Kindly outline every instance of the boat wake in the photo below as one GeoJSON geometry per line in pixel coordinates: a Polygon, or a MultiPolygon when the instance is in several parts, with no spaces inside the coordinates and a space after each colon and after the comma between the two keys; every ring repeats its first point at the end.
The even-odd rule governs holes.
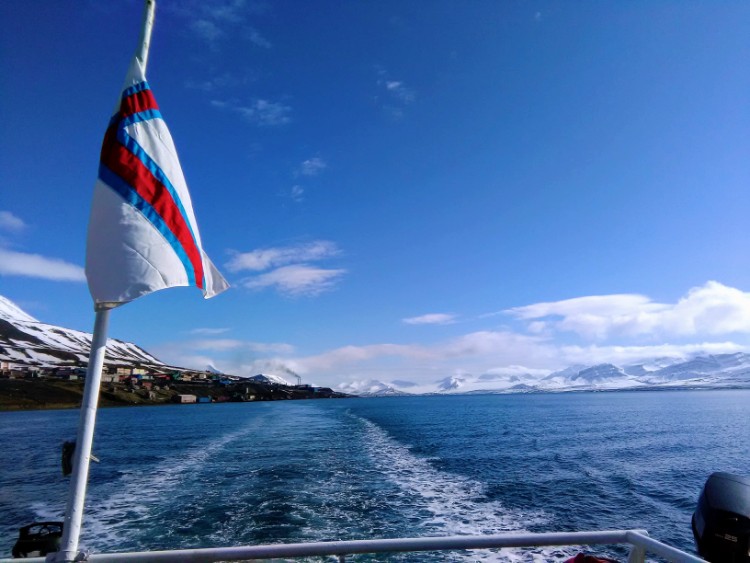
{"type": "MultiPolygon", "coordinates": [[[[156,512],[163,510],[165,499],[176,496],[186,482],[193,481],[210,460],[229,444],[239,440],[255,431],[259,421],[253,420],[242,427],[205,443],[194,445],[178,456],[165,453],[157,463],[146,470],[142,467],[121,471],[119,479],[111,482],[90,485],[80,543],[95,551],[107,551],[131,549],[158,549],[157,543],[163,539],[162,533],[153,533],[152,518],[156,512]]],[[[64,513],[50,510],[48,506],[40,503],[34,507],[37,517],[44,519],[62,519],[64,513]]],[[[194,485],[187,485],[188,490],[194,485]]]]}
{"type": "MultiPolygon", "coordinates": [[[[436,469],[430,459],[417,456],[410,449],[393,438],[383,429],[372,421],[352,415],[360,420],[365,429],[367,448],[371,461],[378,470],[396,485],[400,493],[392,501],[400,511],[404,513],[414,528],[422,528],[424,536],[497,534],[505,532],[526,532],[528,526],[544,524],[548,518],[541,512],[510,510],[497,501],[487,498],[484,484],[460,475],[453,474],[436,469]]],[[[445,557],[452,561],[530,561],[539,562],[564,559],[575,553],[569,549],[550,548],[533,550],[474,550],[470,552],[439,555],[441,561],[445,557]]]]}

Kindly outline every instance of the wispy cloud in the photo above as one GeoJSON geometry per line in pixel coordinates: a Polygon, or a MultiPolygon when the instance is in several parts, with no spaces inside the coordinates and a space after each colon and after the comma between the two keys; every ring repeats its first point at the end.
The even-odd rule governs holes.
{"type": "Polygon", "coordinates": [[[308,243],[281,247],[259,249],[245,253],[236,253],[226,265],[227,269],[234,272],[245,270],[260,271],[279,266],[300,262],[317,261],[337,256],[342,252],[334,242],[321,240],[308,243]]]}
{"type": "Polygon", "coordinates": [[[258,30],[253,28],[248,28],[246,31],[246,35],[250,41],[250,42],[259,47],[266,49],[270,49],[273,45],[263,36],[262,36],[258,30]]]}
{"type": "Polygon", "coordinates": [[[190,334],[205,335],[214,335],[226,333],[231,329],[227,328],[196,328],[189,331],[190,334]]]}
{"type": "Polygon", "coordinates": [[[22,253],[0,248],[0,275],[30,277],[58,281],[70,281],[81,282],[85,281],[85,273],[82,267],[57,259],[34,254],[22,253]]]}
{"type": "Polygon", "coordinates": [[[571,332],[589,340],[604,340],[615,337],[677,337],[739,333],[750,333],[750,294],[711,280],[703,286],[693,288],[682,298],[675,303],[658,303],[643,295],[627,294],[582,297],[560,301],[540,303],[508,309],[504,312],[520,320],[530,321],[529,330],[540,334],[546,332],[571,332]]]}
{"type": "Polygon", "coordinates": [[[235,101],[215,100],[211,100],[211,105],[217,108],[233,112],[238,114],[246,121],[253,124],[261,126],[278,126],[287,124],[292,121],[291,116],[292,108],[279,102],[272,102],[262,99],[256,99],[248,105],[243,105],[235,101]]]}
{"type": "Polygon", "coordinates": [[[402,322],[406,324],[416,325],[433,324],[451,324],[455,322],[456,316],[452,314],[438,313],[434,313],[432,314],[427,314],[419,316],[402,319],[402,322]]]}
{"type": "Polygon", "coordinates": [[[403,81],[385,80],[383,83],[387,91],[404,103],[410,103],[414,101],[415,97],[414,91],[404,85],[403,81]]]}
{"type": "Polygon", "coordinates": [[[321,173],[325,169],[327,168],[327,163],[321,158],[317,157],[313,157],[302,162],[299,168],[299,172],[298,173],[304,176],[315,176],[321,173]]]}
{"type": "Polygon", "coordinates": [[[257,77],[252,72],[246,71],[241,75],[237,75],[226,72],[211,76],[203,75],[198,80],[191,78],[185,79],[185,86],[188,88],[208,93],[212,92],[223,91],[234,88],[238,88],[247,89],[249,83],[256,81],[257,77]]]}
{"type": "Polygon", "coordinates": [[[20,218],[8,211],[0,211],[0,230],[3,230],[11,232],[19,232],[23,230],[27,227],[26,223],[20,218]]]}
{"type": "Polygon", "coordinates": [[[190,28],[196,35],[208,43],[213,44],[224,34],[220,27],[216,22],[206,19],[199,19],[192,22],[190,28]]]}
{"type": "Polygon", "coordinates": [[[228,270],[234,272],[244,271],[264,272],[239,282],[244,287],[256,290],[267,288],[272,288],[287,296],[314,296],[334,288],[347,270],[326,268],[311,265],[310,263],[328,259],[340,255],[341,251],[336,244],[330,241],[321,240],[302,244],[282,247],[258,249],[247,253],[236,253],[226,265],[228,270]]]}
{"type": "Polygon", "coordinates": [[[210,339],[200,340],[190,340],[182,345],[194,351],[213,352],[220,352],[242,350],[256,354],[290,354],[294,352],[294,347],[285,343],[268,343],[248,341],[237,339],[210,339]]]}
{"type": "MultiPolygon", "coordinates": [[[[237,375],[252,375],[261,371],[260,366],[283,365],[283,360],[277,359],[289,356],[295,352],[295,347],[290,344],[279,342],[260,342],[237,339],[215,338],[206,338],[164,343],[153,347],[154,352],[161,360],[170,364],[203,369],[208,365],[214,365],[226,373],[237,375]]],[[[266,373],[280,373],[272,371],[267,370],[266,373]]],[[[283,368],[280,372],[287,373],[283,368]]]]}
{"type": "Polygon", "coordinates": [[[347,271],[343,269],[323,269],[303,264],[284,266],[263,274],[245,280],[241,282],[244,287],[252,289],[274,288],[281,293],[290,296],[315,296],[332,289],[347,271]]]}
{"type": "Polygon", "coordinates": [[[249,2],[245,0],[203,0],[199,2],[184,2],[175,6],[170,6],[172,12],[183,17],[189,21],[188,29],[204,42],[214,51],[220,50],[221,42],[244,38],[255,46],[267,49],[272,47],[271,43],[250,21],[251,17],[260,15],[266,10],[260,9],[260,4],[249,2]]]}
{"type": "Polygon", "coordinates": [[[293,185],[288,194],[288,195],[293,201],[298,203],[304,201],[304,196],[305,190],[303,186],[297,185],[293,185]]]}
{"type": "Polygon", "coordinates": [[[416,92],[411,88],[402,80],[393,79],[390,75],[387,70],[379,66],[375,68],[378,75],[376,83],[378,87],[375,99],[383,110],[395,119],[399,119],[403,117],[406,106],[414,102],[416,98],[416,92]]]}

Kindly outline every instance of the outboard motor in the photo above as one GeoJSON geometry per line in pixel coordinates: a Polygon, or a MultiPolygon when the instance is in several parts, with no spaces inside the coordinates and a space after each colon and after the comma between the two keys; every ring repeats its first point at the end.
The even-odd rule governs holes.
{"type": "Polygon", "coordinates": [[[19,529],[19,537],[12,550],[12,556],[15,558],[21,558],[37,556],[44,556],[50,553],[58,551],[60,547],[63,530],[63,522],[38,522],[23,527],[19,529]]]}
{"type": "Polygon", "coordinates": [[[712,473],[706,482],[698,500],[698,504],[692,519],[692,528],[698,552],[704,558],[713,563],[750,563],[750,478],[722,472],[712,473]]]}

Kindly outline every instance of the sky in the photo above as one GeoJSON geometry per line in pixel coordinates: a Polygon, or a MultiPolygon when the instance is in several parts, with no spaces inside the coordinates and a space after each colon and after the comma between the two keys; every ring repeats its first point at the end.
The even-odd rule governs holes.
{"type": "MultiPolygon", "coordinates": [[[[750,71],[750,2],[657,1],[343,1],[161,0],[157,7],[147,75],[181,159],[206,251],[233,287],[205,302],[196,288],[173,288],[145,296],[112,312],[109,336],[134,342],[169,364],[202,369],[209,365],[231,374],[299,374],[303,382],[334,387],[370,380],[429,383],[449,376],[518,373],[545,374],[572,364],[631,363],[654,357],[750,351],[750,71]]],[[[0,2],[0,204],[0,293],[40,321],[91,332],[95,314],[83,271],[87,225],[101,142],[140,33],[142,4],[133,0],[0,2]]]]}

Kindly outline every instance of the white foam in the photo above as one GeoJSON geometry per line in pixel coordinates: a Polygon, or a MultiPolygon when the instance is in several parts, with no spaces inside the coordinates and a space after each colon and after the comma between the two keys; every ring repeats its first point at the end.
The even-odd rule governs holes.
{"type": "MultiPolygon", "coordinates": [[[[528,526],[541,524],[548,520],[543,513],[509,510],[499,502],[487,498],[484,485],[467,477],[438,470],[426,459],[414,455],[408,447],[398,442],[376,424],[360,417],[366,429],[368,454],[378,470],[399,487],[405,494],[402,509],[419,516],[426,535],[476,535],[499,534],[505,532],[525,533],[528,526]]],[[[572,555],[575,550],[550,548],[533,550],[505,549],[500,551],[478,550],[465,553],[453,553],[450,560],[489,561],[531,561],[538,562],[555,560],[572,555]]]]}
{"type": "Polygon", "coordinates": [[[147,547],[154,537],[134,538],[134,530],[147,531],[150,527],[148,521],[153,509],[162,507],[165,500],[178,489],[185,480],[193,479],[207,461],[228,444],[253,431],[256,424],[252,423],[209,442],[194,446],[178,457],[168,457],[158,465],[145,471],[136,469],[123,473],[119,480],[106,488],[114,491],[104,498],[93,499],[86,509],[82,533],[87,548],[111,552],[115,546],[133,546],[140,543],[141,547],[147,547]]]}

